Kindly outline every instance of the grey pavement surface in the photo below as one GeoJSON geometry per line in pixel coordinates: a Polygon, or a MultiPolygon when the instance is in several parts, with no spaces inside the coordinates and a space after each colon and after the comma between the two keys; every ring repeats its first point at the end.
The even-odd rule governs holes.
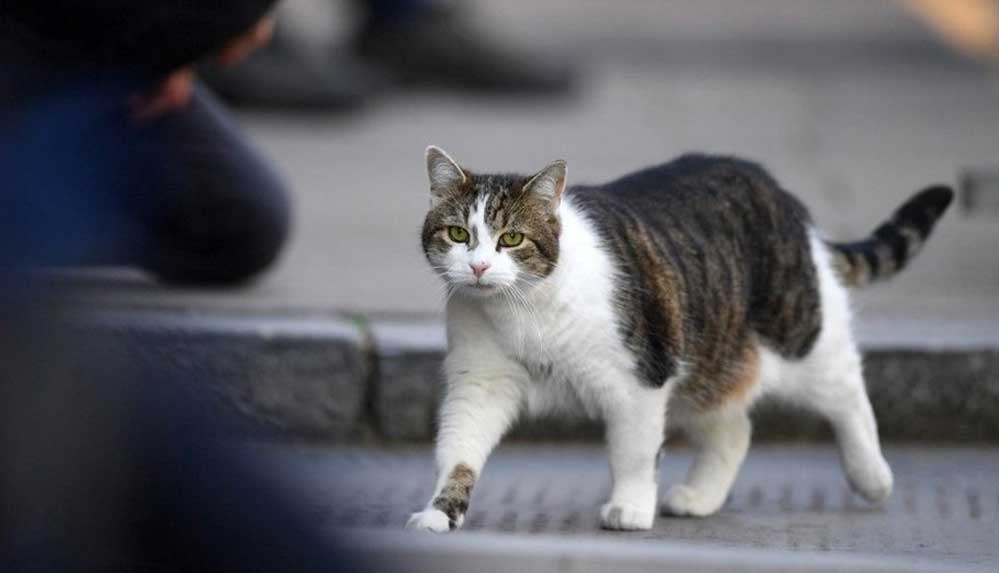
{"type": "MultiPolygon", "coordinates": [[[[726,0],[687,2],[476,1],[466,3],[486,34],[521,46],[568,54],[581,62],[586,74],[579,95],[566,99],[511,99],[428,92],[398,93],[379,98],[368,110],[354,116],[245,114],[238,117],[261,149],[274,160],[294,188],[298,222],[289,247],[272,274],[250,288],[238,291],[163,290],[131,274],[115,275],[115,289],[101,283],[94,295],[131,304],[192,308],[344,310],[377,314],[438,316],[441,289],[423,261],[417,236],[427,202],[422,152],[427,143],[440,144],[472,168],[484,170],[531,170],[558,156],[567,159],[572,181],[600,182],[692,149],[741,154],[767,164],[785,186],[805,199],[828,236],[852,239],[867,233],[914,190],[935,181],[956,183],[962,167],[999,166],[999,72],[952,53],[896,1],[758,0],[734,5],[726,0]]],[[[862,326],[891,339],[919,330],[994,333],[999,317],[999,222],[992,216],[969,216],[956,210],[948,214],[919,260],[894,282],[859,293],[857,304],[862,326]]],[[[327,22],[322,3],[291,1],[292,21],[327,22]]]]}
{"type": "MultiPolygon", "coordinates": [[[[633,533],[605,532],[597,527],[597,510],[608,494],[610,483],[605,454],[598,448],[583,446],[534,446],[504,445],[489,461],[475,489],[465,528],[454,535],[468,537],[467,553],[485,552],[475,534],[503,534],[512,553],[525,538],[555,536],[565,541],[561,552],[592,542],[606,551],[592,551],[607,563],[619,558],[624,564],[632,543],[655,541],[678,545],[680,556],[691,550],[723,560],[726,551],[757,549],[818,567],[822,562],[809,560],[817,553],[827,557],[882,557],[907,560],[930,570],[960,565],[993,572],[999,562],[999,448],[889,447],[885,453],[896,475],[896,491],[883,507],[870,507],[848,490],[832,447],[754,446],[726,504],[719,514],[705,519],[658,518],[653,531],[633,533]]],[[[429,449],[373,450],[256,445],[252,455],[314,512],[317,522],[333,530],[399,531],[411,512],[423,508],[433,483],[432,453],[429,449]]],[[[661,490],[682,478],[691,459],[691,451],[668,449],[661,470],[661,490]]],[[[394,536],[383,544],[406,547],[405,538],[394,536]]],[[[450,551],[461,550],[460,542],[453,542],[450,551]]]]}
{"type": "Polygon", "coordinates": [[[365,563],[401,573],[464,571],[554,573],[613,572],[620,573],[658,572],[683,573],[704,573],[853,572],[918,572],[975,571],[966,567],[921,563],[910,559],[863,556],[834,555],[811,552],[782,553],[761,549],[734,549],[707,547],[664,541],[627,541],[606,539],[555,537],[549,535],[513,536],[505,534],[471,533],[458,536],[432,536],[368,530],[364,531],[339,532],[341,540],[369,559],[365,563]]]}

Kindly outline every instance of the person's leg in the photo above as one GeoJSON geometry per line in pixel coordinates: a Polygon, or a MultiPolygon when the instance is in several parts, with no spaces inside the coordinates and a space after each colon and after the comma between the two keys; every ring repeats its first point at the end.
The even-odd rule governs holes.
{"type": "Polygon", "coordinates": [[[250,145],[229,116],[205,90],[198,88],[188,108],[136,131],[142,146],[161,159],[157,173],[158,179],[150,194],[143,193],[135,207],[140,210],[149,245],[135,262],[165,280],[186,283],[227,283],[244,281],[256,275],[274,261],[283,246],[290,227],[290,209],[289,196],[281,179],[250,145]]]}
{"type": "Polygon", "coordinates": [[[487,23],[478,25],[464,6],[437,0],[356,0],[362,21],[354,41],[355,49],[362,59],[390,73],[399,83],[436,88],[443,87],[474,92],[530,94],[564,94],[572,88],[576,73],[573,65],[561,57],[525,50],[490,28],[487,23]]]}
{"type": "Polygon", "coordinates": [[[563,57],[524,49],[484,23],[478,23],[466,7],[438,0],[354,0],[352,4],[358,17],[350,50],[333,49],[323,58],[323,50],[308,50],[304,37],[296,37],[293,27],[279,26],[272,44],[231,69],[207,68],[203,70],[208,85],[230,104],[278,109],[313,110],[350,110],[380,91],[396,85],[442,88],[474,93],[561,94],[569,92],[575,83],[576,67],[563,57]]]}
{"type": "Polygon", "coordinates": [[[142,267],[167,280],[192,283],[226,283],[247,280],[269,265],[277,255],[289,230],[288,194],[277,175],[264,163],[218,106],[200,89],[188,108],[141,126],[128,118],[126,99],[141,86],[122,77],[82,75],[52,81],[47,92],[11,101],[0,114],[0,178],[3,182],[0,219],[7,229],[16,229],[21,242],[0,247],[2,266],[131,265],[142,267]]]}
{"type": "Polygon", "coordinates": [[[287,25],[279,14],[272,41],[238,63],[229,67],[208,61],[201,66],[199,76],[226,103],[234,106],[295,111],[352,111],[362,106],[372,94],[385,84],[386,80],[381,73],[351,56],[343,54],[332,56],[313,46],[292,26],[287,25]]]}

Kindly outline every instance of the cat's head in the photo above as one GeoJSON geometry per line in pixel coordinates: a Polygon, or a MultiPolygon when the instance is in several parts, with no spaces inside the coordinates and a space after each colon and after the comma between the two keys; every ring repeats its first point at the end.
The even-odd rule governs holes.
{"type": "Polygon", "coordinates": [[[556,160],[534,175],[479,175],[462,168],[443,150],[431,145],[426,152],[427,169],[430,181],[430,209],[423,224],[422,241],[425,254],[432,267],[452,290],[479,296],[490,296],[515,287],[522,290],[546,277],[553,271],[558,260],[560,227],[558,209],[566,179],[566,163],[556,160]]]}

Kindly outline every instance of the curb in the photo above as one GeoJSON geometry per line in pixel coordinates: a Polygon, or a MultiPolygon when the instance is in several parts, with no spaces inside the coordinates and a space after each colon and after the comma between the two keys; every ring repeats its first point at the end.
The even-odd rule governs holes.
{"type": "Polygon", "coordinates": [[[278,316],[207,314],[194,312],[133,310],[90,311],[75,317],[88,335],[107,339],[109,345],[139,369],[165,374],[179,383],[203,382],[222,405],[263,430],[282,436],[341,440],[356,437],[364,421],[365,394],[369,379],[368,344],[364,331],[353,321],[343,318],[313,318],[278,316]]]}
{"type": "Polygon", "coordinates": [[[431,440],[435,413],[441,395],[444,352],[446,348],[446,335],[442,325],[429,322],[402,322],[373,320],[367,324],[371,335],[375,366],[371,390],[371,412],[374,428],[384,438],[390,440],[431,440]]]}
{"type": "MultiPolygon", "coordinates": [[[[921,331],[915,324],[905,324],[904,331],[892,336],[885,325],[866,325],[860,329],[866,382],[883,440],[999,441],[999,341],[990,340],[996,332],[974,329],[961,331],[956,325],[938,326],[936,332],[947,330],[964,333],[960,336],[937,336],[921,347],[911,333],[921,331]]],[[[413,323],[374,321],[371,325],[379,372],[374,382],[377,398],[373,412],[375,423],[386,439],[421,441],[433,438],[433,420],[439,395],[441,371],[446,344],[443,326],[434,322],[413,323]]],[[[833,436],[827,424],[811,413],[771,400],[765,400],[753,410],[754,438],[764,440],[829,439],[833,436]]],[[[513,439],[599,439],[603,428],[593,421],[533,421],[515,429],[513,439]]]]}
{"type": "MultiPolygon", "coordinates": [[[[240,315],[186,311],[113,309],[86,312],[82,325],[97,335],[109,336],[115,347],[143,366],[175,374],[177,379],[202,379],[225,405],[281,437],[353,441],[372,431],[387,442],[432,440],[446,339],[442,323],[435,321],[374,319],[356,321],[343,316],[285,315],[240,315]]],[[[923,348],[906,339],[894,344],[882,328],[877,336],[863,341],[868,389],[883,438],[891,440],[999,441],[999,344],[988,336],[964,337],[952,345],[939,338],[923,348]]],[[[826,439],[832,436],[826,424],[814,416],[774,402],[763,402],[753,413],[756,439],[826,439]]],[[[530,423],[514,432],[515,439],[598,439],[603,430],[593,421],[530,423]]]]}

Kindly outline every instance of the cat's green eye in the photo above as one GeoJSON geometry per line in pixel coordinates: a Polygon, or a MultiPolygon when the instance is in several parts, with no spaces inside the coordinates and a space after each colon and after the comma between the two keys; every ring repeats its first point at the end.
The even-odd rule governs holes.
{"type": "Polygon", "coordinates": [[[520,245],[523,241],[524,237],[523,233],[515,232],[507,232],[500,236],[499,241],[499,245],[503,247],[515,247],[520,245]]]}
{"type": "Polygon", "coordinates": [[[467,243],[469,240],[469,234],[467,230],[461,227],[457,226],[449,226],[447,230],[449,238],[453,241],[457,243],[467,243]]]}

